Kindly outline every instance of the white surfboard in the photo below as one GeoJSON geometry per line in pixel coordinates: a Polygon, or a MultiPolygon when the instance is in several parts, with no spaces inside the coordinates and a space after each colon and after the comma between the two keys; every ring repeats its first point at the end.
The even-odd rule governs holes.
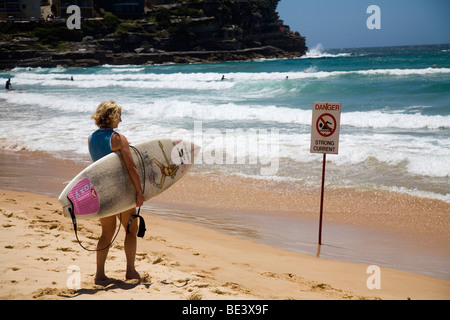
{"type": "MultiPolygon", "coordinates": [[[[77,175],[63,190],[58,199],[63,206],[64,216],[71,218],[70,209],[78,219],[101,218],[113,215],[135,207],[136,203],[136,192],[124,163],[120,152],[114,152],[93,163],[77,175]]],[[[194,163],[194,159],[201,148],[193,143],[181,140],[163,139],[156,139],[132,145],[131,152],[139,174],[141,185],[145,182],[144,198],[148,200],[167,189],[182,177],[194,163]]]]}

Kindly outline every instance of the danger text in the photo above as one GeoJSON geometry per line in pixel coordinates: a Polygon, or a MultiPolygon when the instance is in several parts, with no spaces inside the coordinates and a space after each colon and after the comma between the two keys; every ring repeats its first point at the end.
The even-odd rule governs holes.
{"type": "Polygon", "coordinates": [[[333,110],[340,111],[340,105],[338,104],[331,104],[325,103],[327,104],[315,104],[314,106],[315,110],[324,110],[331,111],[333,110]]]}

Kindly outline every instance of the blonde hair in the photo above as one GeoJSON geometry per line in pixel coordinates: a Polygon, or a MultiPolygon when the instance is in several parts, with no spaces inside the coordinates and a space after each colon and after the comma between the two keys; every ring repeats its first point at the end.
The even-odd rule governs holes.
{"type": "Polygon", "coordinates": [[[115,102],[110,100],[101,103],[97,108],[95,114],[91,116],[91,119],[94,119],[97,126],[101,128],[111,128],[119,119],[121,115],[122,107],[115,102]]]}

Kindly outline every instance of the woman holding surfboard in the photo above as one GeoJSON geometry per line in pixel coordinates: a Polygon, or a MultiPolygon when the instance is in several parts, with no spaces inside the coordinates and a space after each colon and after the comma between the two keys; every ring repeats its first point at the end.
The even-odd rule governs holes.
{"type": "MultiPolygon", "coordinates": [[[[118,126],[121,121],[121,115],[122,107],[113,101],[105,101],[99,105],[95,113],[92,117],[99,129],[90,135],[88,140],[89,150],[91,157],[94,162],[114,151],[120,151],[127,170],[136,190],[136,207],[140,207],[144,201],[144,197],[139,178],[138,171],[132,157],[129,144],[126,137],[114,131],[118,126]]],[[[100,219],[102,230],[102,234],[98,242],[97,249],[106,249],[97,251],[97,269],[95,279],[96,284],[109,280],[105,273],[105,264],[110,244],[115,232],[116,227],[116,215],[120,221],[126,229],[130,219],[136,212],[135,208],[119,214],[100,219]]],[[[135,269],[135,260],[137,244],[137,234],[138,228],[137,221],[133,220],[125,237],[124,248],[127,262],[126,279],[140,279],[140,275],[135,269]]]]}

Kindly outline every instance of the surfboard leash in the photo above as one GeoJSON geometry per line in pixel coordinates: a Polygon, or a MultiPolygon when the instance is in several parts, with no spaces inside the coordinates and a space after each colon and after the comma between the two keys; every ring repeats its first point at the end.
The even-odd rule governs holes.
{"type": "MultiPolygon", "coordinates": [[[[133,219],[138,218],[139,218],[139,227],[137,235],[137,237],[144,237],[146,229],[144,217],[140,216],[141,205],[138,209],[138,210],[137,214],[131,216],[128,222],[127,227],[127,233],[130,233],[130,226],[132,222],[133,219]]],[[[145,164],[142,155],[139,151],[138,149],[131,145],[130,146],[136,153],[139,157],[140,158],[143,170],[143,184],[142,191],[144,194],[145,190],[146,178],[145,164]]]]}
{"type": "Polygon", "coordinates": [[[78,237],[77,230],[77,226],[76,217],[74,213],[72,201],[68,198],[72,206],[68,208],[71,217],[77,242],[78,242],[81,247],[85,250],[91,252],[95,252],[102,251],[108,248],[113,244],[119,233],[121,226],[121,212],[120,214],[120,218],[119,227],[114,237],[110,243],[105,247],[100,249],[89,249],[83,246],[81,242],[78,237]]]}

